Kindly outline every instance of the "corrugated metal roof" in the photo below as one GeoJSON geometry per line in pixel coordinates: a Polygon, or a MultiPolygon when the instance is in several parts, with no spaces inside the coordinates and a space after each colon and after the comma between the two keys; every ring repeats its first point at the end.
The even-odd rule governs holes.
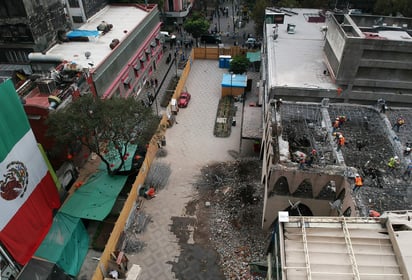
{"type": "MultiPolygon", "coordinates": [[[[384,215],[382,219],[335,217],[289,217],[289,221],[281,224],[282,232],[281,243],[283,278],[288,280],[297,279],[332,279],[336,280],[353,279],[406,279],[408,264],[408,256],[411,246],[411,242],[405,243],[399,243],[397,231],[395,235],[390,222],[391,219],[386,219],[384,215]],[[400,252],[398,247],[404,247],[405,253],[400,252]],[[403,258],[404,264],[398,261],[403,258]]],[[[411,231],[402,231],[402,235],[408,234],[410,241],[411,231]]]]}

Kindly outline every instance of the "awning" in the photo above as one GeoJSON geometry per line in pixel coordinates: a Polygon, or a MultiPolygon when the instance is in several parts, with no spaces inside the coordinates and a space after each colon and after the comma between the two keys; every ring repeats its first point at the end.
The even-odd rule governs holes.
{"type": "Polygon", "coordinates": [[[261,61],[261,52],[247,52],[246,57],[247,59],[248,57],[249,61],[253,63],[254,62],[261,61]]]}
{"type": "MultiPolygon", "coordinates": [[[[69,275],[76,276],[79,272],[86,256],[88,251],[89,241],[89,237],[82,221],[78,218],[58,212],[54,218],[52,226],[50,230],[35,253],[36,257],[47,260],[58,265],[63,271],[69,275]]],[[[48,279],[56,279],[54,278],[45,278],[48,279]]],[[[34,280],[38,278],[30,278],[34,280]]]]}

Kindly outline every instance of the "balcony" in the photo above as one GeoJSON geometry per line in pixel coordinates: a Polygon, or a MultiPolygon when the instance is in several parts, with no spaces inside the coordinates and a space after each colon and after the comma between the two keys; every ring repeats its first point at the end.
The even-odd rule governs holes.
{"type": "Polygon", "coordinates": [[[186,9],[177,12],[173,11],[165,11],[164,15],[167,17],[178,18],[182,18],[186,17],[189,13],[192,7],[192,3],[190,3],[186,9]]]}

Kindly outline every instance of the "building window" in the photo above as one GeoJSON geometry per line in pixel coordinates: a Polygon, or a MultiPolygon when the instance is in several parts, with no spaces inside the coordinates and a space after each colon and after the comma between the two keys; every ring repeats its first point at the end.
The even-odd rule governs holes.
{"type": "Polygon", "coordinates": [[[140,59],[140,65],[142,70],[145,66],[144,62],[146,61],[146,57],[144,56],[143,55],[140,59]]]}
{"type": "Polygon", "coordinates": [[[149,49],[148,47],[145,51],[145,53],[147,57],[147,59],[150,59],[151,51],[150,47],[149,49]]]}
{"type": "Polygon", "coordinates": [[[134,72],[135,72],[135,76],[138,77],[139,75],[139,71],[141,67],[141,64],[138,62],[139,63],[135,63],[137,64],[133,66],[134,72]]]}
{"type": "Polygon", "coordinates": [[[79,2],[78,0],[69,0],[68,3],[69,3],[69,7],[72,8],[78,8],[80,7],[79,2]]]}
{"type": "Polygon", "coordinates": [[[74,23],[83,23],[83,18],[80,16],[72,16],[72,19],[74,23]]]}
{"type": "Polygon", "coordinates": [[[128,77],[123,80],[123,84],[125,89],[130,89],[131,87],[131,79],[132,78],[128,77]]]}

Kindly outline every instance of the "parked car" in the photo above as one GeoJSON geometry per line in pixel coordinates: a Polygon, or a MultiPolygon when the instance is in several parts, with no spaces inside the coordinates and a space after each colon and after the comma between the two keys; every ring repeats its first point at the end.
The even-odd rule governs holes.
{"type": "Polygon", "coordinates": [[[246,46],[251,46],[251,47],[255,45],[257,42],[258,41],[254,38],[248,38],[245,43],[246,46]]]}
{"type": "Polygon", "coordinates": [[[260,48],[261,46],[261,42],[256,40],[255,38],[248,38],[246,42],[245,41],[244,46],[250,49],[252,48],[253,49],[260,48]]]}
{"type": "Polygon", "coordinates": [[[179,108],[183,108],[187,107],[189,102],[191,98],[191,97],[190,93],[186,92],[182,92],[179,98],[178,102],[178,106],[179,108]]]}
{"type": "Polygon", "coordinates": [[[220,44],[222,41],[220,36],[213,34],[204,34],[206,35],[201,35],[200,38],[201,43],[218,44],[220,44]]]}

